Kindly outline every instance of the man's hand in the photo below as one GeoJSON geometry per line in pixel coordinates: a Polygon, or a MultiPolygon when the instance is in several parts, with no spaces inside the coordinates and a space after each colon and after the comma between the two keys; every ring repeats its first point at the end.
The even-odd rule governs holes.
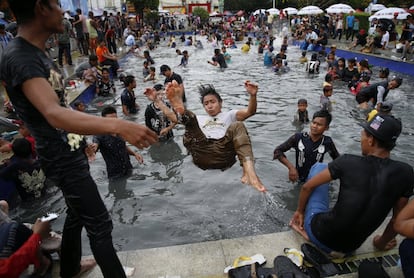
{"type": "Polygon", "coordinates": [[[298,172],[296,168],[289,168],[289,179],[291,182],[295,182],[298,181],[299,177],[298,172]]]}
{"type": "Polygon", "coordinates": [[[245,81],[244,85],[247,92],[252,96],[256,96],[258,91],[258,85],[255,83],[253,83],[248,80],[246,81],[245,81]]]}
{"type": "Polygon", "coordinates": [[[126,121],[122,120],[119,124],[117,134],[130,143],[140,149],[145,148],[158,141],[158,135],[145,126],[137,124],[131,121],[126,121]]]}
{"type": "Polygon", "coordinates": [[[38,234],[40,235],[42,239],[49,237],[49,234],[51,230],[50,222],[48,221],[46,221],[44,222],[39,219],[38,218],[34,224],[33,223],[32,229],[33,233],[38,234]]]}

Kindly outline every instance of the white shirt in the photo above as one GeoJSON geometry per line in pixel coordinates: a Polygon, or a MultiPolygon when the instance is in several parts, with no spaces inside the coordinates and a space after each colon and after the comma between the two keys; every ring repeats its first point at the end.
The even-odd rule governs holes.
{"type": "Polygon", "coordinates": [[[389,33],[387,30],[383,35],[381,41],[381,45],[383,45],[385,49],[386,47],[387,49],[389,42],[389,33]],[[385,43],[385,46],[384,45],[385,43]]]}
{"type": "Polygon", "coordinates": [[[134,46],[135,44],[135,38],[131,33],[130,36],[129,34],[125,40],[125,45],[130,46],[134,46]]]}
{"type": "Polygon", "coordinates": [[[204,134],[208,139],[220,139],[224,137],[228,128],[232,123],[237,121],[236,116],[238,110],[232,110],[228,112],[222,112],[218,114],[214,117],[207,115],[197,115],[197,120],[200,128],[204,134]]]}

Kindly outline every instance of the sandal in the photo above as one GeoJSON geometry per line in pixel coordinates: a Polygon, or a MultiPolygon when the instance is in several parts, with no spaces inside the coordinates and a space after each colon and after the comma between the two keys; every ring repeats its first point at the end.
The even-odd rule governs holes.
{"type": "Polygon", "coordinates": [[[305,261],[309,262],[311,265],[317,269],[321,277],[324,277],[333,276],[340,273],[339,269],[336,266],[328,257],[328,256],[321,251],[319,250],[315,247],[307,243],[305,243],[301,245],[301,251],[304,253],[305,257],[305,261]]]}
{"type": "Polygon", "coordinates": [[[301,270],[292,260],[285,256],[277,256],[274,260],[274,272],[278,278],[309,278],[310,276],[301,271],[301,270]]]}

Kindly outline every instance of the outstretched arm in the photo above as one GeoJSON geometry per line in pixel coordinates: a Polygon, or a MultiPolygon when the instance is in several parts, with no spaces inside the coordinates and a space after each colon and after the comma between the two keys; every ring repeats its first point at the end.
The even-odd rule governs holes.
{"type": "Polygon", "coordinates": [[[243,121],[248,118],[252,116],[256,113],[257,105],[257,101],[256,97],[258,90],[258,85],[247,80],[244,84],[245,87],[250,96],[249,101],[248,107],[246,109],[242,109],[237,111],[236,117],[238,121],[243,121]]]}
{"type": "Polygon", "coordinates": [[[56,128],[65,130],[69,132],[85,135],[98,134],[118,134],[133,145],[141,149],[147,147],[151,144],[157,141],[157,135],[146,127],[135,123],[131,121],[125,121],[120,119],[107,117],[99,117],[73,110],[60,106],[58,97],[46,79],[42,78],[34,78],[24,82],[22,88],[25,95],[29,100],[46,119],[50,125],[56,128]]]}

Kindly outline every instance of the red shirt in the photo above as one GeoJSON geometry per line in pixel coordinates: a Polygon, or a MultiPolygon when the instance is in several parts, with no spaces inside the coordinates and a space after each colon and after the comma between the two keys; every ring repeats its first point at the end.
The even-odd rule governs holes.
{"type": "Polygon", "coordinates": [[[34,264],[36,269],[40,264],[38,256],[38,249],[40,246],[40,242],[41,238],[39,234],[32,234],[30,238],[14,253],[8,258],[4,259],[0,259],[0,277],[18,278],[23,271],[25,271],[30,264],[34,264]]]}

